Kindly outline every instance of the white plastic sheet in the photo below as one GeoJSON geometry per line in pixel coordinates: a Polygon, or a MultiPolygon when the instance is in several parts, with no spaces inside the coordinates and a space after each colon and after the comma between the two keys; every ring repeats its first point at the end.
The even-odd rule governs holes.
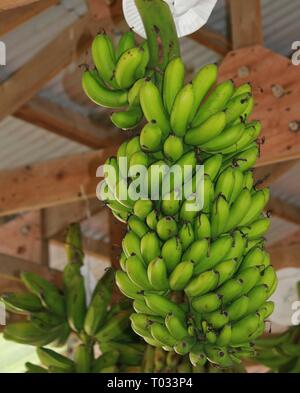
{"type": "MultiPolygon", "coordinates": [[[[164,0],[169,5],[175,21],[178,37],[186,36],[200,29],[204,25],[205,25],[213,10],[216,4],[217,0],[164,0]]],[[[123,10],[125,18],[129,27],[133,29],[136,33],[146,39],[146,36],[142,21],[135,4],[135,0],[123,0],[123,10]]]]}

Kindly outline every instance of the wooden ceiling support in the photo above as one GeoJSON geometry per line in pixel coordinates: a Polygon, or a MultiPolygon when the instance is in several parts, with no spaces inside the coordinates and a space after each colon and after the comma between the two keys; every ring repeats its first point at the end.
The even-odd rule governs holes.
{"type": "Polygon", "coordinates": [[[40,0],[0,0],[0,11],[6,10],[13,9],[20,7],[26,6],[34,3],[43,2],[40,0]]]}
{"type": "Polygon", "coordinates": [[[201,29],[194,33],[188,37],[192,39],[198,43],[212,50],[218,54],[222,56],[225,56],[232,48],[231,44],[223,35],[216,32],[211,29],[206,27],[202,27],[201,29]]]}

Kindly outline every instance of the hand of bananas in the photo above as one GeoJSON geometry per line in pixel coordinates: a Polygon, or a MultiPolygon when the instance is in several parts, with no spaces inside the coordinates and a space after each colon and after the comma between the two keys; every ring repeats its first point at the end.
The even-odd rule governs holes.
{"type": "Polygon", "coordinates": [[[83,278],[80,271],[83,261],[82,243],[79,225],[74,224],[69,227],[66,242],[66,249],[69,263],[65,267],[63,274],[63,290],[59,290],[56,286],[34,273],[21,273],[21,280],[30,292],[6,294],[1,297],[8,311],[24,315],[24,321],[7,325],[4,331],[4,338],[23,344],[37,346],[37,353],[43,367],[31,364],[26,365],[28,372],[48,372],[52,373],[65,372],[115,372],[121,363],[123,367],[140,365],[142,359],[145,345],[137,342],[137,338],[130,328],[130,321],[129,316],[132,311],[131,302],[125,301],[112,307],[110,304],[115,274],[113,269],[108,269],[95,288],[90,304],[86,307],[86,296],[83,278]],[[71,333],[76,334],[80,345],[76,348],[73,361],[45,346],[51,344],[52,347],[60,347],[65,345],[71,333]],[[94,346],[98,342],[103,355],[94,360],[94,346]]]}
{"type": "MultiPolygon", "coordinates": [[[[116,157],[111,157],[107,162],[115,175],[112,179],[108,172],[104,173],[105,180],[100,189],[101,197],[119,220],[128,224],[128,232],[122,242],[123,251],[120,260],[121,270],[116,273],[116,282],[122,293],[134,300],[135,313],[131,315],[132,329],[149,344],[184,356],[188,354],[193,366],[202,366],[208,361],[221,367],[231,367],[245,357],[254,353],[252,342],[264,332],[264,320],[272,313],[274,306],[268,299],[276,289],[277,279],[268,254],[264,248],[264,236],[270,225],[269,219],[262,214],[269,198],[269,189],[257,190],[253,182],[252,169],[259,155],[258,137],[261,130],[261,122],[248,120],[254,105],[251,87],[248,83],[236,87],[231,80],[221,82],[215,87],[218,71],[216,65],[210,64],[200,69],[191,82],[184,86],[185,68],[180,57],[172,58],[164,72],[162,84],[157,87],[154,75],[146,71],[147,77],[139,80],[132,70],[138,62],[134,60],[128,73],[115,66],[113,62],[97,67],[97,72],[101,76],[106,68],[110,69],[120,87],[129,89],[128,98],[129,104],[141,109],[147,122],[140,134],[124,142],[120,147],[116,157]],[[204,165],[204,200],[203,207],[191,210],[188,206],[194,201],[177,197],[177,187],[189,182],[193,185],[198,163],[204,165]],[[159,185],[163,185],[174,163],[181,168],[190,167],[189,176],[173,178],[168,195],[158,191],[159,200],[153,200],[152,179],[158,179],[159,185]],[[147,194],[137,200],[130,199],[130,191],[139,180],[139,184],[148,183],[147,194]],[[132,169],[137,165],[142,165],[147,168],[147,177],[143,178],[132,169]]],[[[114,106],[120,106],[117,98],[114,106]]]]}

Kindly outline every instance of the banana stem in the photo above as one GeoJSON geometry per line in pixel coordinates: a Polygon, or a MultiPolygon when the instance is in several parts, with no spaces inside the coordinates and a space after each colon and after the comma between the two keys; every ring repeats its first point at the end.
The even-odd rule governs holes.
{"type": "Polygon", "coordinates": [[[163,72],[167,65],[172,58],[180,56],[180,48],[176,28],[171,11],[167,3],[162,0],[134,0],[143,22],[147,37],[150,54],[149,68],[155,70],[158,66],[163,72]]]}

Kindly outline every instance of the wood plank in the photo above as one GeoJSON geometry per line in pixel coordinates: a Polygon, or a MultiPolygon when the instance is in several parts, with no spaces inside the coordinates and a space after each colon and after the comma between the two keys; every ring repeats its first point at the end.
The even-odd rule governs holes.
{"type": "Polygon", "coordinates": [[[111,24],[112,23],[117,23],[121,21],[124,17],[123,18],[122,0],[108,1],[91,0],[87,0],[87,3],[91,14],[94,19],[99,21],[99,20],[103,21],[105,19],[109,20],[111,24]]]}
{"type": "Polygon", "coordinates": [[[258,46],[254,46],[230,52],[223,61],[220,67],[220,75],[219,80],[233,79],[237,86],[248,81],[252,84],[253,93],[255,101],[255,107],[251,118],[260,120],[263,126],[262,135],[265,139],[265,143],[261,147],[261,155],[256,166],[261,166],[299,158],[300,158],[300,132],[292,131],[294,125],[298,124],[300,109],[300,87],[299,83],[300,73],[300,67],[294,66],[290,60],[267,49],[258,46]]]}
{"type": "Polygon", "coordinates": [[[291,267],[300,267],[300,261],[299,257],[300,253],[300,243],[297,244],[285,246],[273,246],[268,249],[268,253],[269,252],[271,256],[272,264],[277,270],[284,268],[291,267]]]}
{"type": "Polygon", "coordinates": [[[55,5],[59,3],[59,0],[44,0],[19,8],[5,11],[0,14],[0,36],[1,36],[14,29],[25,22],[44,11],[50,7],[55,5]]]}
{"type": "Polygon", "coordinates": [[[19,281],[19,276],[21,272],[33,272],[40,275],[44,278],[60,286],[61,280],[61,272],[49,269],[48,267],[31,262],[18,258],[17,258],[3,254],[0,254],[0,283],[2,278],[7,278],[15,281],[19,281]]]}
{"type": "Polygon", "coordinates": [[[103,204],[97,199],[90,199],[87,201],[83,200],[69,204],[65,204],[44,209],[44,218],[45,222],[44,229],[44,236],[49,239],[57,234],[66,228],[70,224],[74,222],[79,222],[87,218],[87,210],[92,215],[93,215],[103,210],[103,204]]]}
{"type": "Polygon", "coordinates": [[[6,240],[0,242],[0,253],[3,254],[40,264],[47,264],[48,260],[48,250],[47,243],[43,236],[43,215],[41,211],[34,211],[19,216],[0,226],[0,238],[6,240]]]}
{"type": "Polygon", "coordinates": [[[270,210],[271,214],[285,220],[295,224],[300,225],[300,209],[297,207],[292,205],[277,197],[271,197],[266,209],[270,210]]]}
{"type": "Polygon", "coordinates": [[[273,164],[260,167],[254,169],[254,176],[255,182],[259,182],[258,188],[268,187],[274,183],[278,180],[297,165],[299,166],[300,160],[293,160],[289,161],[273,164]]]}
{"type": "Polygon", "coordinates": [[[58,105],[51,101],[40,97],[35,97],[26,104],[15,113],[15,116],[23,120],[45,129],[58,135],[69,139],[95,149],[102,148],[116,144],[120,144],[125,139],[125,135],[121,133],[116,129],[110,129],[109,132],[106,128],[102,126],[100,122],[96,122],[76,112],[58,105]]]}
{"type": "Polygon", "coordinates": [[[260,0],[249,0],[245,1],[235,0],[229,0],[229,5],[231,28],[231,36],[233,49],[237,49],[245,47],[252,45],[263,45],[263,33],[262,24],[261,9],[260,0]]]}
{"type": "MultiPolygon", "coordinates": [[[[91,238],[83,237],[83,250],[85,254],[85,255],[94,257],[101,260],[101,262],[106,263],[110,263],[110,244],[105,242],[101,240],[96,240],[91,238]]],[[[50,245],[54,245],[63,248],[65,247],[64,240],[65,242],[65,237],[63,233],[56,236],[49,241],[50,245]]]]}
{"type": "Polygon", "coordinates": [[[0,172],[0,216],[8,215],[24,211],[39,209],[61,204],[94,198],[96,194],[96,188],[100,180],[96,175],[96,171],[99,166],[103,164],[108,157],[116,153],[117,147],[112,147],[106,149],[70,156],[10,170],[4,170],[0,172]]]}
{"type": "Polygon", "coordinates": [[[206,27],[202,27],[201,29],[194,33],[189,36],[189,38],[190,38],[202,45],[203,45],[212,50],[218,54],[222,56],[224,56],[232,49],[231,44],[224,36],[216,32],[211,29],[206,27]]]}
{"type": "Polygon", "coordinates": [[[92,22],[88,14],[78,19],[63,31],[44,48],[9,78],[0,85],[0,120],[7,116],[12,114],[24,105],[29,100],[50,80],[65,67],[73,61],[87,48],[92,39],[91,30],[96,29],[96,23],[92,22]]]}
{"type": "Polygon", "coordinates": [[[37,2],[41,2],[41,0],[0,0],[0,11],[12,9],[29,5],[37,2]]]}

